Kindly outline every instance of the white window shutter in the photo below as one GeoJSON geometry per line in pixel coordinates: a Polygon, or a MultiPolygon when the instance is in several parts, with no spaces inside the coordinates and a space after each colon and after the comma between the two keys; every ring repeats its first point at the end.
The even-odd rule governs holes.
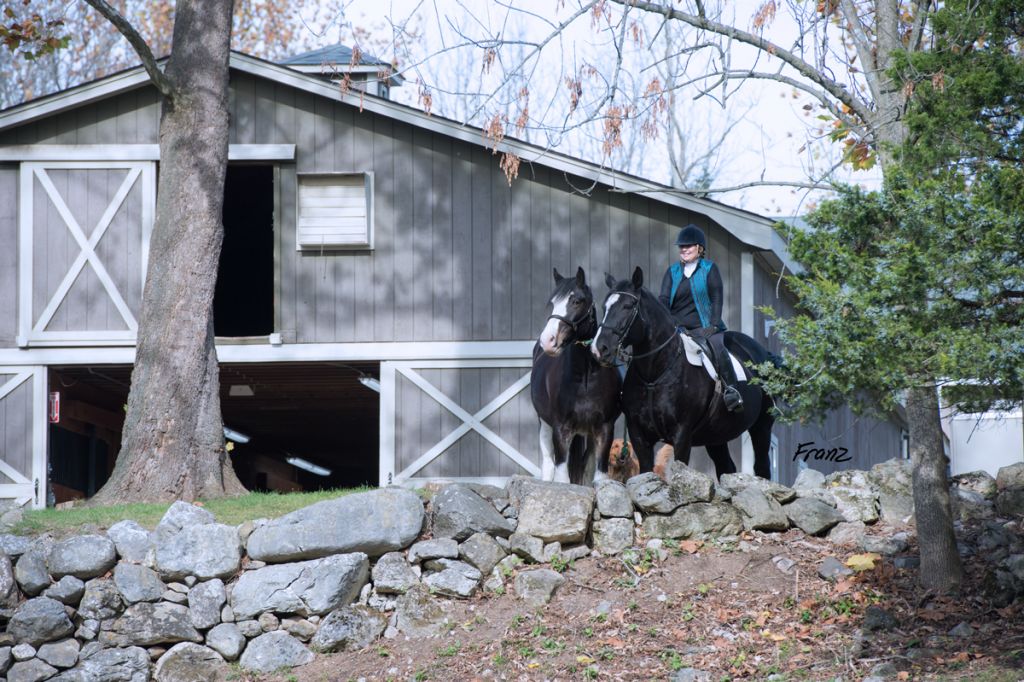
{"type": "Polygon", "coordinates": [[[307,251],[373,248],[372,173],[357,173],[353,174],[299,174],[298,182],[297,250],[307,251]]]}

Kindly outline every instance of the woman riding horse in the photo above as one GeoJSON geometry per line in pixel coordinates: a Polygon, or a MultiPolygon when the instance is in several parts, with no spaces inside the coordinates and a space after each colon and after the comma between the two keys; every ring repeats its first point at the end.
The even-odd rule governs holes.
{"type": "Polygon", "coordinates": [[[728,411],[743,411],[743,402],[740,392],[736,389],[737,379],[736,374],[724,345],[724,333],[726,327],[721,317],[723,305],[723,282],[718,268],[713,262],[705,258],[706,240],[704,232],[696,225],[690,224],[680,230],[675,243],[679,249],[679,260],[671,265],[663,276],[659,299],[669,310],[678,329],[683,330],[697,341],[705,339],[713,350],[712,356],[716,369],[724,384],[723,401],[728,411]]]}
{"type": "MultiPolygon", "coordinates": [[[[692,446],[704,446],[719,475],[737,471],[727,445],[745,431],[750,435],[754,453],[754,474],[770,479],[771,430],[774,421],[772,399],[757,385],[744,382],[737,387],[746,405],[743,411],[726,410],[716,383],[699,362],[693,364],[687,359],[686,342],[677,332],[669,311],[643,285],[643,271],[636,267],[631,280],[617,282],[609,275],[605,281],[610,289],[605,301],[603,318],[591,346],[593,357],[610,368],[629,346],[631,353],[621,398],[631,443],[637,455],[641,472],[651,471],[654,463],[654,445],[660,441],[673,445],[676,460],[688,463],[692,446]]],[[[730,332],[743,359],[756,365],[772,359],[766,350],[751,338],[730,332]]]]}

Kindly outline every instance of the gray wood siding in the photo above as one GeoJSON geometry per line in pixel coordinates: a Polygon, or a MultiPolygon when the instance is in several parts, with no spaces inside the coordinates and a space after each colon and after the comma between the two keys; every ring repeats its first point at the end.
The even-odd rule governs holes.
{"type": "MultiPolygon", "coordinates": [[[[32,379],[30,378],[0,400],[0,459],[31,480],[32,474],[32,387],[32,379]]],[[[0,386],[5,385],[15,375],[0,373],[0,386]]],[[[16,483],[7,476],[0,472],[0,484],[16,483]]]]}
{"type": "MultiPolygon", "coordinates": [[[[902,441],[901,428],[896,422],[855,415],[845,407],[828,412],[819,423],[797,423],[776,426],[774,432],[779,442],[779,481],[791,485],[799,471],[799,465],[795,459],[799,444],[807,444],[804,450],[846,447],[852,459],[844,463],[836,463],[823,459],[815,460],[813,456],[806,461],[807,466],[827,474],[835,471],[853,469],[866,470],[877,463],[900,456],[902,441]]],[[[783,316],[791,316],[795,310],[795,301],[783,284],[778,283],[778,277],[760,259],[755,259],[755,305],[769,306],[783,316]]],[[[770,319],[758,310],[755,314],[755,338],[776,353],[783,353],[777,334],[765,335],[765,320],[770,319]]]]}
{"type": "Polygon", "coordinates": [[[19,175],[17,166],[0,165],[0,247],[0,312],[0,348],[10,348],[16,346],[17,320],[17,295],[18,221],[17,204],[19,175]]]}
{"type": "MultiPolygon", "coordinates": [[[[397,411],[395,438],[396,472],[401,472],[460,425],[461,421],[399,372],[396,379],[396,404],[402,406],[397,411]]],[[[411,475],[418,478],[505,476],[528,473],[474,430],[470,430],[429,464],[411,475]]],[[[474,414],[522,377],[528,368],[459,368],[455,369],[420,369],[416,372],[468,412],[474,414]]],[[[536,416],[530,401],[528,388],[524,390],[483,421],[484,425],[531,461],[539,465],[536,416]]]]}
{"type": "Polygon", "coordinates": [[[158,142],[160,103],[155,88],[146,87],[127,92],[93,104],[70,110],[0,133],[0,145],[27,144],[154,144],[158,142]]]}

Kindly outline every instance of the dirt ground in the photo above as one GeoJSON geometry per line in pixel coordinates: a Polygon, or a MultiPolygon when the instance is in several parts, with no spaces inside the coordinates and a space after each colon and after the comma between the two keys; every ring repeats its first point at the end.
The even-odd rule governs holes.
{"type": "Polygon", "coordinates": [[[313,663],[278,675],[255,678],[235,670],[235,679],[264,682],[375,680],[665,680],[681,669],[693,668],[710,673],[710,680],[859,680],[881,665],[889,667],[881,676],[890,680],[973,680],[983,682],[1024,681],[1024,602],[998,609],[983,596],[983,563],[977,559],[964,560],[967,574],[964,594],[956,599],[925,594],[915,585],[916,569],[897,569],[887,560],[836,583],[819,578],[817,569],[827,555],[844,561],[857,552],[793,531],[779,535],[747,534],[736,544],[682,542],[672,547],[663,558],[645,552],[626,561],[619,557],[585,558],[564,570],[566,582],[547,606],[533,610],[515,597],[511,576],[502,595],[480,594],[471,600],[450,602],[451,629],[441,637],[417,639],[383,639],[361,651],[319,656],[313,663]],[[897,618],[893,630],[860,634],[866,609],[876,604],[897,618]],[[796,562],[787,573],[779,569],[779,555],[796,562]],[[957,637],[948,632],[966,622],[972,632],[957,637]]]}

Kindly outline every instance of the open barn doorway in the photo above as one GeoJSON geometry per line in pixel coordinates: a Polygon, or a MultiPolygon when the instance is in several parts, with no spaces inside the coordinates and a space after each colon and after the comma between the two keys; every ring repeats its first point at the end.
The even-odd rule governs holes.
{"type": "Polygon", "coordinates": [[[243,484],[251,490],[313,490],[378,484],[379,472],[379,382],[379,362],[318,362],[314,363],[253,363],[221,365],[222,412],[225,424],[248,442],[236,442],[232,455],[236,471],[243,484]]]}
{"type": "Polygon", "coordinates": [[[223,212],[224,238],[221,252],[214,301],[214,317],[215,335],[221,337],[266,337],[274,331],[274,170],[272,165],[231,164],[226,171],[223,212]]]}
{"type": "MultiPolygon", "coordinates": [[[[305,363],[238,363],[221,365],[221,403],[227,438],[232,442],[231,458],[240,480],[249,490],[305,491],[379,484],[379,362],[339,363],[305,363]]],[[[48,505],[92,497],[108,479],[118,453],[131,377],[131,365],[51,367],[50,371],[51,415],[48,443],[49,476],[48,505]]]]}

